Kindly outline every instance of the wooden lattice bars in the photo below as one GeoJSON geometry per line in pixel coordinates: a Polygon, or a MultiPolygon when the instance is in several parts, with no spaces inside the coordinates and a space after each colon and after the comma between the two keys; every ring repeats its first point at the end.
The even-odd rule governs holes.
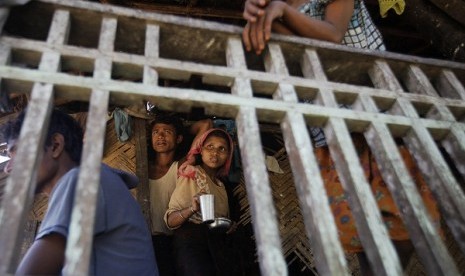
{"type": "MultiPolygon", "coordinates": [[[[440,206],[442,216],[460,249],[465,253],[465,198],[463,188],[465,180],[465,64],[353,49],[324,42],[275,35],[263,56],[257,56],[244,52],[240,38],[241,28],[213,23],[72,0],[36,0],[24,6],[0,9],[0,82],[2,93],[22,93],[31,94],[27,116],[20,138],[16,162],[23,165],[14,169],[8,181],[0,212],[0,275],[13,273],[18,262],[22,229],[34,189],[34,172],[55,98],[90,102],[82,164],[66,253],[66,275],[84,275],[88,272],[97,186],[103,150],[107,112],[110,104],[127,105],[147,100],[169,110],[187,112],[193,107],[203,107],[208,114],[236,119],[242,164],[262,275],[287,275],[287,268],[281,247],[277,220],[260,137],[260,122],[279,125],[291,167],[307,234],[314,252],[316,268],[321,275],[348,275],[347,262],[337,237],[337,233],[307,127],[323,127],[338,173],[350,197],[350,204],[370,262],[377,275],[399,275],[403,273],[398,257],[390,240],[357,156],[351,133],[363,134],[377,162],[411,235],[417,254],[430,274],[459,275],[457,267],[433,225],[397,148],[395,138],[401,138],[416,161],[440,206]],[[203,84],[224,89],[198,89],[159,86],[160,80],[187,80],[193,75],[201,77],[203,84]],[[340,103],[351,108],[339,108],[340,103]]],[[[144,210],[148,208],[147,197],[137,195],[144,210]]]]}

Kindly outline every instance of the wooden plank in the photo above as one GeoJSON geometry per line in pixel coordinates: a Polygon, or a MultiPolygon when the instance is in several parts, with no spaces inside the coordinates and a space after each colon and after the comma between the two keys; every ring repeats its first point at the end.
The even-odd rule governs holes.
{"type": "Polygon", "coordinates": [[[408,91],[412,93],[423,94],[429,95],[435,97],[439,97],[438,93],[437,93],[427,77],[423,72],[419,66],[415,65],[409,65],[407,73],[405,77],[405,82],[408,91]]]}
{"type": "Polygon", "coordinates": [[[270,184],[265,166],[265,162],[262,150],[257,119],[254,109],[249,107],[241,107],[236,117],[237,129],[245,181],[247,189],[247,195],[249,200],[251,216],[256,240],[258,257],[262,275],[287,275],[287,266],[282,253],[281,244],[276,217],[276,212],[271,194],[270,184]]]}
{"type": "MultiPolygon", "coordinates": [[[[202,75],[204,80],[215,79],[227,86],[231,84],[237,75],[247,75],[251,80],[255,92],[259,92],[271,95],[279,83],[287,83],[291,84],[295,87],[303,87],[313,89],[318,89],[329,88],[340,93],[364,93],[375,95],[379,98],[385,98],[390,100],[398,98],[399,94],[385,89],[382,90],[369,87],[332,82],[319,81],[297,77],[285,76],[278,74],[272,74],[253,70],[235,69],[231,67],[214,66],[183,61],[160,58],[154,58],[148,59],[143,56],[133,55],[125,53],[112,53],[113,61],[122,64],[133,64],[142,66],[147,65],[156,69],[160,77],[171,79],[187,79],[191,74],[202,75]]],[[[62,56],[72,56],[89,59],[96,59],[100,53],[96,50],[88,49],[81,49],[77,47],[64,45],[66,46],[57,46],[53,49],[60,52],[62,56]]],[[[46,43],[42,43],[37,41],[26,41],[8,37],[1,37],[0,42],[13,45],[17,48],[30,50],[47,51],[48,47],[46,43]]],[[[451,100],[420,94],[405,93],[401,96],[413,100],[431,103],[442,102],[449,102],[451,100]]],[[[130,66],[126,69],[132,70],[130,66]]]]}
{"type": "Polygon", "coordinates": [[[465,200],[463,191],[455,179],[452,173],[437,147],[436,143],[426,129],[419,123],[412,125],[412,131],[403,139],[411,153],[412,153],[430,188],[434,194],[439,206],[450,229],[462,251],[465,252],[465,207],[463,204],[465,200]]]}
{"type": "MultiPolygon", "coordinates": [[[[39,72],[40,71],[11,67],[0,66],[0,76],[20,80],[25,80],[33,82],[38,81],[45,81],[56,85],[60,85],[70,95],[80,95],[74,92],[75,87],[87,88],[91,89],[95,87],[100,89],[112,91],[112,99],[121,104],[127,104],[131,102],[136,102],[140,99],[147,99],[151,98],[156,102],[165,105],[167,109],[173,108],[181,103],[191,103],[197,106],[209,107],[214,106],[218,107],[218,116],[231,116],[238,106],[253,106],[257,108],[259,119],[274,123],[276,119],[280,120],[284,111],[295,110],[307,116],[311,116],[317,118],[326,118],[330,116],[346,119],[357,125],[364,127],[371,121],[383,122],[390,125],[407,126],[411,124],[411,120],[400,115],[379,114],[376,116],[367,116],[367,112],[362,112],[336,108],[326,108],[305,104],[293,104],[255,97],[253,102],[245,98],[201,90],[160,87],[156,90],[152,88],[139,83],[111,80],[105,81],[79,76],[72,76],[68,74],[39,72]]],[[[435,121],[438,128],[449,129],[450,122],[435,121]]],[[[399,97],[398,101],[406,100],[399,97]]]]}
{"type": "MultiPolygon", "coordinates": [[[[146,29],[145,52],[145,56],[148,58],[159,58],[159,48],[160,30],[159,26],[155,25],[148,24],[146,29]]],[[[144,69],[143,82],[148,85],[158,86],[158,74],[155,69],[148,65],[144,65],[144,69]]]]}
{"type": "Polygon", "coordinates": [[[14,161],[22,166],[14,166],[10,176],[7,180],[4,197],[10,199],[3,201],[0,211],[0,218],[2,227],[0,229],[0,244],[2,244],[2,250],[0,250],[0,274],[14,273],[19,262],[20,247],[16,245],[21,244],[24,224],[31,205],[36,184],[35,179],[37,167],[42,155],[43,146],[53,102],[53,86],[50,84],[44,84],[36,83],[33,88],[31,98],[25,120],[23,124],[18,143],[17,153],[14,161]]]}
{"type": "MultiPolygon", "coordinates": [[[[90,100],[89,113],[86,126],[86,137],[83,149],[83,156],[80,167],[79,178],[76,190],[75,203],[73,207],[71,219],[69,236],[65,253],[66,263],[63,273],[67,275],[88,275],[92,251],[96,204],[100,179],[101,162],[103,155],[105,137],[106,119],[108,108],[110,94],[108,90],[93,89],[90,100]]],[[[99,50],[104,54],[112,51],[116,34],[117,20],[112,18],[103,18],[99,42],[99,50]]],[[[94,78],[99,81],[111,79],[111,75],[112,61],[104,56],[95,61],[95,67],[94,78]]]]}
{"type": "MultiPolygon", "coordinates": [[[[287,266],[282,253],[281,244],[276,217],[276,212],[271,193],[270,185],[264,164],[265,164],[259,132],[259,128],[255,109],[248,107],[240,107],[236,119],[238,138],[240,147],[242,167],[244,172],[244,177],[247,188],[247,194],[249,201],[253,228],[255,234],[261,273],[267,275],[287,275],[287,266]]],[[[242,69],[246,66],[240,39],[232,37],[228,40],[226,61],[230,67],[242,69]]],[[[238,77],[235,81],[232,92],[236,95],[248,98],[252,97],[252,91],[249,79],[238,77]]]]}
{"type": "Polygon", "coordinates": [[[368,72],[369,75],[375,87],[388,90],[393,91],[403,92],[403,89],[401,85],[395,75],[386,61],[382,60],[376,60],[372,67],[368,72]]]}
{"type": "Polygon", "coordinates": [[[465,181],[465,128],[463,125],[455,124],[451,128],[450,132],[446,138],[441,141],[441,144],[447,152],[452,158],[453,161],[456,168],[462,176],[465,181]]]}
{"type": "Polygon", "coordinates": [[[150,230],[151,224],[151,220],[152,216],[150,210],[150,200],[149,181],[148,172],[149,168],[148,164],[147,147],[147,133],[146,120],[138,118],[133,118],[134,122],[135,129],[134,129],[136,152],[136,174],[139,179],[139,184],[137,188],[137,200],[140,205],[148,226],[150,230]]]}
{"type": "Polygon", "coordinates": [[[383,125],[376,124],[371,126],[365,134],[372,153],[374,154],[377,164],[384,164],[379,167],[384,180],[388,186],[399,209],[402,210],[401,215],[409,231],[410,236],[418,254],[427,270],[433,274],[442,275],[457,275],[458,271],[452,259],[429,217],[418,193],[418,191],[403,162],[396,145],[387,127],[383,125]]]}
{"type": "MultiPolygon", "coordinates": [[[[347,266],[342,248],[339,241],[333,215],[327,215],[332,214],[316,160],[310,140],[306,125],[302,115],[298,112],[288,111],[281,124],[286,148],[292,169],[295,183],[305,223],[307,234],[311,239],[316,258],[316,266],[319,272],[323,275],[346,275],[347,271],[347,266]]],[[[268,50],[265,55],[265,66],[268,71],[288,76],[288,72],[283,54],[279,45],[272,43],[268,45],[268,50]]],[[[298,99],[293,86],[286,84],[280,84],[274,95],[274,99],[292,103],[297,103],[298,99]]]]}
{"type": "Polygon", "coordinates": [[[446,97],[451,98],[465,100],[465,88],[457,78],[455,74],[450,70],[446,69],[442,70],[437,82],[437,88],[440,93],[442,97],[446,97]]]}
{"type": "MultiPolygon", "coordinates": [[[[423,127],[418,115],[410,102],[405,99],[399,99],[392,110],[393,114],[402,114],[410,117],[415,121],[412,125],[413,129],[404,139],[409,147],[410,152],[412,152],[421,170],[427,177],[427,181],[436,197],[438,204],[442,206],[441,210],[445,213],[446,220],[457,241],[463,240],[463,216],[457,216],[461,211],[455,208],[460,208],[458,203],[462,200],[463,194],[458,187],[456,182],[427,130],[423,127]]],[[[418,252],[423,259],[426,266],[433,266],[429,269],[439,271],[446,269],[450,261],[442,259],[445,254],[443,248],[439,245],[435,245],[429,250],[424,250],[429,241],[435,241],[434,233],[427,231],[428,228],[424,221],[420,221],[410,218],[405,218],[404,220],[416,235],[411,235],[415,245],[420,252],[418,252]],[[418,225],[413,225],[415,222],[422,223],[418,225]],[[437,252],[431,252],[436,250],[435,246],[438,246],[437,252]],[[442,267],[446,262],[446,268],[442,267]]],[[[452,155],[457,164],[463,163],[463,142],[457,140],[463,136],[463,132],[454,128],[453,134],[449,134],[447,138],[443,140],[443,144],[452,155]]],[[[396,164],[383,161],[386,155],[393,154],[393,150],[387,149],[384,153],[380,153],[378,148],[383,146],[382,142],[389,142],[389,140],[378,140],[382,137],[387,136],[385,130],[381,129],[378,124],[374,124],[382,134],[376,134],[372,129],[371,136],[377,135],[378,142],[368,140],[380,163],[395,166],[396,164]]],[[[416,205],[416,199],[412,202],[401,202],[407,198],[411,200],[412,195],[405,191],[406,195],[400,195],[396,201],[401,206],[408,205],[404,208],[412,208],[416,205]]],[[[393,79],[390,70],[386,70],[389,67],[381,62],[377,64],[378,68],[373,68],[378,71],[380,75],[385,74],[384,79],[393,79]],[[378,70],[379,67],[385,68],[383,70],[378,70]]],[[[395,88],[398,85],[394,83],[380,82],[374,79],[375,83],[380,86],[387,86],[395,88]]],[[[394,196],[402,191],[398,183],[395,188],[391,188],[394,196]]],[[[390,177],[400,183],[409,183],[398,179],[390,177]]],[[[395,171],[390,174],[396,176],[395,171]]],[[[424,216],[420,214],[417,219],[424,216]]],[[[463,244],[461,244],[462,251],[464,249],[463,244]]],[[[392,166],[391,170],[397,169],[392,166]]],[[[418,210],[413,209],[411,210],[417,212],[418,210]]],[[[440,274],[446,273],[443,270],[440,274]]],[[[401,175],[401,171],[397,174],[401,175]]],[[[384,179],[388,179],[385,175],[384,179]]],[[[461,168],[462,172],[465,170],[461,168]]]]}
{"type": "MultiPolygon", "coordinates": [[[[366,180],[348,130],[343,120],[336,118],[330,118],[324,129],[331,156],[335,163],[338,174],[345,190],[349,195],[348,199],[354,216],[359,234],[372,268],[375,274],[386,275],[401,275],[402,271],[399,260],[394,248],[390,242],[387,230],[381,222],[381,216],[373,195],[366,180]]],[[[326,79],[321,63],[316,52],[307,50],[303,59],[307,65],[303,68],[303,74],[307,77],[315,77],[326,79]]],[[[325,89],[318,94],[317,102],[326,106],[330,106],[334,107],[338,106],[333,91],[329,89],[325,89]]],[[[372,102],[372,108],[368,111],[377,111],[375,106],[372,102]]]]}
{"type": "MultiPolygon", "coordinates": [[[[235,37],[231,36],[227,42],[226,56],[226,60],[228,67],[236,68],[238,69],[247,70],[246,61],[241,39],[239,37],[235,37]]],[[[248,98],[253,98],[253,93],[250,78],[246,77],[238,77],[234,79],[234,83],[231,88],[231,93],[238,96],[248,98]]],[[[243,75],[246,76],[246,74],[243,75]]]]}
{"type": "Polygon", "coordinates": [[[329,206],[326,193],[316,160],[306,127],[306,125],[301,114],[288,112],[281,124],[282,129],[287,152],[288,152],[298,196],[300,203],[306,228],[307,236],[310,237],[312,247],[315,257],[316,266],[321,275],[346,275],[347,271],[347,265],[342,248],[339,241],[334,219],[332,212],[329,206]]]}
{"type": "MultiPolygon", "coordinates": [[[[228,9],[213,8],[205,7],[195,7],[191,5],[187,8],[183,6],[175,5],[158,4],[154,3],[134,2],[130,4],[132,8],[142,9],[146,11],[151,11],[159,13],[173,14],[178,15],[187,15],[193,17],[218,17],[225,18],[242,19],[242,12],[238,11],[232,11],[228,9]]],[[[199,1],[197,0],[189,0],[190,2],[195,1],[199,1]]]]}
{"type": "MultiPolygon", "coordinates": [[[[22,129],[19,140],[18,151],[15,162],[22,165],[19,173],[19,167],[13,168],[12,175],[8,180],[5,195],[13,200],[4,203],[4,209],[1,213],[5,212],[7,220],[4,225],[10,225],[9,233],[0,234],[0,243],[5,245],[4,249],[5,253],[0,259],[5,260],[0,270],[6,273],[10,273],[14,272],[19,261],[19,248],[14,244],[19,244],[23,233],[20,229],[24,224],[26,216],[32,203],[34,190],[36,185],[34,176],[34,172],[37,168],[39,161],[42,155],[41,147],[45,138],[49,117],[51,113],[53,100],[53,85],[36,83],[33,88],[28,110],[22,129]],[[21,202],[21,206],[13,206],[14,202],[21,202]],[[12,214],[10,208],[18,209],[12,214]],[[23,183],[21,186],[16,183],[23,183]],[[24,157],[25,153],[29,156],[24,157]]],[[[59,67],[59,62],[60,58],[59,54],[50,51],[43,54],[39,66],[39,71],[50,72],[56,72],[59,67]]],[[[58,12],[54,14],[54,19],[50,28],[52,30],[65,29],[70,19],[62,12],[58,12]]],[[[50,42],[63,41],[59,39],[62,32],[59,34],[52,34],[53,38],[50,42]]],[[[8,59],[2,58],[3,62],[8,59]]]]}
{"type": "Polygon", "coordinates": [[[69,34],[70,28],[70,15],[69,11],[63,10],[57,10],[54,14],[47,38],[47,43],[54,45],[62,45],[68,41],[69,34]]]}

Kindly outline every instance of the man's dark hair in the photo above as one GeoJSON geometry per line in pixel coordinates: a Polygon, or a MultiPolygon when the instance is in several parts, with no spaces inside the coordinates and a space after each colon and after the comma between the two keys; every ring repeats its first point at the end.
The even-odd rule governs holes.
{"type": "Polygon", "coordinates": [[[164,115],[157,115],[157,116],[150,124],[150,131],[152,130],[155,124],[164,124],[173,126],[175,128],[176,134],[177,136],[182,135],[184,135],[184,128],[183,123],[179,116],[175,115],[166,115],[162,114],[164,115]]]}
{"type": "MultiPolygon", "coordinates": [[[[51,140],[53,135],[57,133],[63,135],[65,144],[64,148],[74,162],[80,163],[83,145],[83,130],[76,120],[69,115],[54,108],[51,115],[49,127],[45,140],[45,146],[51,146],[52,141],[51,140]]],[[[17,139],[20,134],[21,127],[25,118],[26,110],[23,110],[18,116],[17,118],[7,123],[3,130],[3,135],[7,142],[13,139],[17,139]]]]}

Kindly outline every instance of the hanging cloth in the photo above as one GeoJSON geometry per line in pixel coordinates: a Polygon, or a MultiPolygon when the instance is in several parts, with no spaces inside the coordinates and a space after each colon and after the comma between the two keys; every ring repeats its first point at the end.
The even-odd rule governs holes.
{"type": "Polygon", "coordinates": [[[131,124],[131,117],[124,111],[119,108],[116,108],[113,113],[115,126],[116,133],[117,137],[120,142],[124,142],[128,140],[130,137],[132,133],[131,124]]]}
{"type": "Polygon", "coordinates": [[[387,18],[387,14],[390,9],[393,9],[396,13],[398,15],[402,14],[405,8],[405,1],[403,0],[378,0],[379,2],[379,8],[381,17],[385,18],[386,16],[387,18]]]}

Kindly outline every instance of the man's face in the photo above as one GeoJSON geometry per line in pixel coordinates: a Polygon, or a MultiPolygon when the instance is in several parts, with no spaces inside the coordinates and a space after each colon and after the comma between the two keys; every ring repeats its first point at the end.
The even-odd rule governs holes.
{"type": "MultiPolygon", "coordinates": [[[[52,156],[52,151],[51,146],[47,146],[40,161],[38,170],[37,175],[37,180],[36,193],[41,192],[43,187],[47,186],[54,176],[57,170],[57,163],[52,156]]],[[[8,141],[7,146],[7,152],[10,159],[4,168],[4,173],[10,174],[13,168],[17,150],[17,139],[13,139],[8,141]]],[[[16,166],[20,166],[19,164],[16,166]]]]}
{"type": "Polygon", "coordinates": [[[177,135],[175,127],[168,124],[158,123],[153,126],[152,131],[152,146],[155,152],[160,153],[164,153],[171,152],[176,150],[178,144],[182,141],[182,135],[177,135]]]}

